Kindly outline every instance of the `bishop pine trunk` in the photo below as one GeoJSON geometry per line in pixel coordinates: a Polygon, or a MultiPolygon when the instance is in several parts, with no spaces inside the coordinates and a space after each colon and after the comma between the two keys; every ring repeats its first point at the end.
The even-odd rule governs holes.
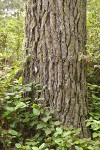
{"type": "Polygon", "coordinates": [[[85,60],[79,56],[81,55],[84,56],[85,54],[86,32],[86,0],[29,0],[26,4],[25,28],[25,53],[27,57],[24,68],[23,79],[23,83],[29,83],[33,81],[37,82],[46,87],[42,94],[45,102],[49,107],[54,109],[56,113],[58,118],[62,121],[63,124],[67,126],[72,125],[76,128],[82,128],[81,137],[88,137],[88,131],[85,126],[85,121],[87,118],[87,95],[85,67],[85,60]]]}

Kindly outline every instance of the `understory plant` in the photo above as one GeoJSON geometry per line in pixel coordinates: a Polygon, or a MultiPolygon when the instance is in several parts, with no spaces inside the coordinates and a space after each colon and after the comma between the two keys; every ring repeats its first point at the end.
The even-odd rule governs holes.
{"type": "Polygon", "coordinates": [[[32,83],[24,85],[21,84],[22,78],[21,76],[18,81],[17,79],[11,82],[13,83],[9,85],[9,89],[7,86],[7,90],[0,95],[0,127],[0,149],[3,150],[18,150],[16,149],[23,150],[73,150],[71,149],[80,150],[99,150],[100,142],[99,143],[100,131],[100,121],[88,120],[87,122],[87,126],[91,126],[91,127],[93,131],[93,140],[84,138],[85,139],[79,139],[80,129],[75,130],[71,127],[67,128],[60,123],[54,116],[54,111],[41,104],[39,104],[43,99],[36,96],[44,87],[37,83],[32,83]],[[35,94],[34,94],[33,98],[30,98],[33,90],[35,94]]]}

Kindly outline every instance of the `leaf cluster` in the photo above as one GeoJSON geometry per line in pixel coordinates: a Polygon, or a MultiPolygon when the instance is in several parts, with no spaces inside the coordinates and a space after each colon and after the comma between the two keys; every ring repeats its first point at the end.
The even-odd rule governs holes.
{"type": "MultiPolygon", "coordinates": [[[[38,104],[37,101],[38,100],[34,94],[34,98],[29,97],[25,97],[22,95],[26,92],[31,92],[33,87],[34,87],[35,91],[37,92],[41,90],[43,90],[42,89],[41,85],[34,83],[32,83],[24,85],[21,84],[22,79],[20,76],[19,80],[16,80],[12,82],[9,89],[1,95],[0,96],[1,101],[0,102],[0,113],[1,111],[0,118],[0,140],[1,150],[6,150],[11,149],[18,150],[16,149],[23,150],[32,150],[30,149],[37,150],[66,150],[70,150],[73,148],[77,150],[99,150],[99,146],[100,144],[98,138],[98,136],[95,132],[93,136],[95,140],[96,141],[93,141],[89,139],[82,139],[78,138],[78,137],[80,133],[80,129],[74,130],[73,127],[66,128],[55,118],[53,114],[54,114],[53,110],[49,110],[43,105],[38,104]]],[[[97,124],[93,123],[93,130],[97,131],[100,127],[100,126],[99,126],[94,127],[97,124]]],[[[89,120],[87,125],[91,124],[90,120],[89,120]]],[[[100,122],[96,122],[98,125],[100,124],[100,122]]]]}

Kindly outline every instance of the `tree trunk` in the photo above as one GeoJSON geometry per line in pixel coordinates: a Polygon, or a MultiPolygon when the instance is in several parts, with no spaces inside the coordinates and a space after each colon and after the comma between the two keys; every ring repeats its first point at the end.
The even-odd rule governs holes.
{"type": "Polygon", "coordinates": [[[41,84],[46,86],[42,96],[43,96],[47,104],[56,111],[57,115],[63,123],[67,126],[72,125],[76,128],[81,128],[82,130],[81,137],[88,137],[88,131],[85,126],[85,121],[87,118],[87,105],[86,82],[85,65],[85,61],[83,57],[79,57],[80,55],[85,56],[86,28],[86,0],[28,0],[26,6],[25,29],[25,49],[26,55],[28,59],[25,64],[24,68],[23,79],[23,83],[29,83],[33,81],[38,82],[41,84]]]}

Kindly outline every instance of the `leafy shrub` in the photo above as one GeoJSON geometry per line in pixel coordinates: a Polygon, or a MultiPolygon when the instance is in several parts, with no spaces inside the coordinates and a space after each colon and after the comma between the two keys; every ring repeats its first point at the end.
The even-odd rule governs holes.
{"type": "Polygon", "coordinates": [[[93,120],[89,120],[87,125],[92,125],[92,129],[96,131],[97,134],[94,133],[93,137],[95,141],[93,141],[89,139],[79,139],[78,136],[80,132],[80,129],[74,130],[72,127],[68,128],[64,127],[59,121],[55,119],[53,110],[49,110],[41,104],[41,105],[37,103],[42,99],[37,99],[35,95],[32,99],[29,96],[24,98],[23,96],[27,91],[27,93],[31,93],[33,87],[36,93],[37,93],[44,88],[40,86],[40,84],[31,83],[22,86],[21,83],[22,78],[19,79],[12,82],[9,89],[0,96],[1,100],[0,109],[1,114],[0,115],[0,122],[1,120],[0,129],[0,140],[1,150],[6,149],[4,150],[12,149],[29,150],[33,149],[34,150],[65,150],[70,150],[73,148],[77,150],[99,150],[99,146],[100,144],[99,139],[98,139],[100,135],[97,132],[100,126],[100,122],[96,122],[98,125],[98,129],[97,126],[93,120]]]}
{"type": "Polygon", "coordinates": [[[98,140],[100,140],[100,100],[99,96],[100,90],[100,86],[91,84],[89,84],[90,92],[90,101],[89,102],[90,110],[89,115],[90,113],[90,117],[87,121],[87,126],[91,128],[90,129],[92,133],[92,138],[98,140]]]}

